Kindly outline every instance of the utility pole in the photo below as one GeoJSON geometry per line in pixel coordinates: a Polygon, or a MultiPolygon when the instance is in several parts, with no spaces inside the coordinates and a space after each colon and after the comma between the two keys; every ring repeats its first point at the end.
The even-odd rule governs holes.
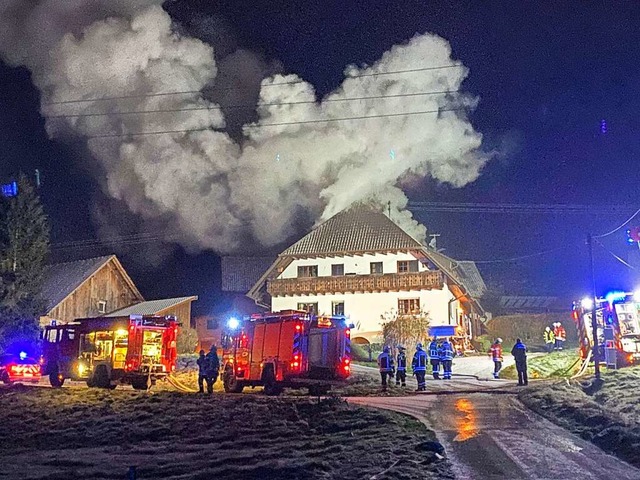
{"type": "Polygon", "coordinates": [[[599,346],[597,330],[597,295],[595,281],[595,275],[593,251],[593,238],[590,232],[587,238],[589,248],[590,264],[591,273],[592,293],[593,302],[592,309],[592,325],[593,347],[593,354],[595,370],[595,375],[596,379],[600,380],[599,351],[599,346]]]}

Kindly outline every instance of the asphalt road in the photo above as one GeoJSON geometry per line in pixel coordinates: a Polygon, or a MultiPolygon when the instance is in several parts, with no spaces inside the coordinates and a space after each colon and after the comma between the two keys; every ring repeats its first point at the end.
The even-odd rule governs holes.
{"type": "Polygon", "coordinates": [[[636,469],[530,411],[519,402],[514,395],[486,393],[440,395],[418,395],[406,397],[353,397],[348,399],[349,403],[393,410],[411,415],[417,418],[435,431],[454,467],[457,478],[464,479],[499,480],[533,479],[576,480],[605,479],[628,480],[640,480],[640,470],[636,469]]]}

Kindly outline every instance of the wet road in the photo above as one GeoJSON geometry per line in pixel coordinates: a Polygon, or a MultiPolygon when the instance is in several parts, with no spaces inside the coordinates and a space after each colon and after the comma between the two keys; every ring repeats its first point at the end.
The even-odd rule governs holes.
{"type": "Polygon", "coordinates": [[[509,479],[563,479],[580,480],[601,479],[640,480],[640,471],[616,458],[606,454],[602,450],[544,419],[526,408],[513,395],[478,393],[466,395],[419,395],[407,397],[355,397],[347,399],[350,403],[388,409],[412,415],[436,431],[438,438],[444,446],[459,479],[509,479]]]}

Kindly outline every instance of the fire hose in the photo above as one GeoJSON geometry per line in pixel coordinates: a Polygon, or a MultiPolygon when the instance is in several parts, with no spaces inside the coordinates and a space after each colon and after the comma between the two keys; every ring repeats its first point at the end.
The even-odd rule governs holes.
{"type": "Polygon", "coordinates": [[[185,385],[172,375],[168,375],[166,378],[169,384],[171,385],[179,391],[183,393],[197,393],[197,390],[191,388],[185,385]]]}
{"type": "Polygon", "coordinates": [[[589,365],[592,355],[592,351],[593,350],[589,349],[587,357],[584,361],[582,365],[577,373],[570,378],[574,379],[584,375],[589,365]]]}

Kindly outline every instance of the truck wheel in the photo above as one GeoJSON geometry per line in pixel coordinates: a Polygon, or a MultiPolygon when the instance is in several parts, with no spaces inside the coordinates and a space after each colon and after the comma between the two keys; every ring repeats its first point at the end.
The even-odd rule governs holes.
{"type": "Polygon", "coordinates": [[[311,386],[308,388],[310,397],[311,396],[321,396],[325,395],[329,392],[330,388],[329,386],[321,385],[317,386],[311,386]]]}
{"type": "Polygon", "coordinates": [[[11,385],[12,381],[11,383],[8,373],[5,371],[2,376],[2,382],[8,385],[11,385]]]}
{"type": "Polygon", "coordinates": [[[234,374],[226,373],[223,378],[223,383],[224,389],[226,393],[241,393],[244,387],[243,382],[238,381],[237,376],[236,378],[234,374]]]}
{"type": "Polygon", "coordinates": [[[64,376],[55,369],[49,375],[49,379],[50,383],[53,388],[59,388],[63,386],[65,380],[64,376]]]}
{"type": "Polygon", "coordinates": [[[93,382],[96,387],[101,388],[111,388],[111,384],[108,370],[105,365],[99,365],[95,370],[93,377],[93,382]]]}
{"type": "Polygon", "coordinates": [[[136,378],[131,381],[131,384],[134,390],[142,390],[146,391],[150,388],[151,384],[148,377],[139,377],[141,378],[136,378]]]}

